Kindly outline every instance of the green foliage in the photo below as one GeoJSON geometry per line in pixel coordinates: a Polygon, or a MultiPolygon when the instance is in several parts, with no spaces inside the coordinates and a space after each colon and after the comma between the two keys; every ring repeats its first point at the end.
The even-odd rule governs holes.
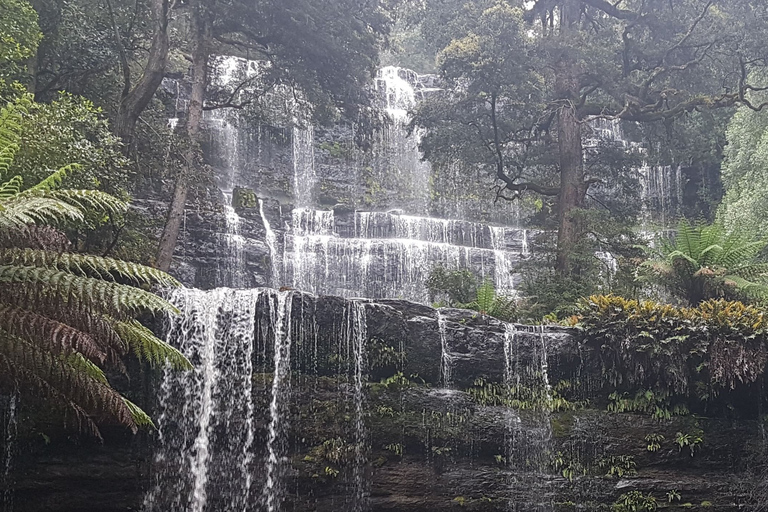
{"type": "Polygon", "coordinates": [[[644,438],[647,443],[646,449],[650,452],[655,452],[661,449],[661,444],[665,439],[664,435],[652,433],[645,436],[644,438]]]}
{"type": "MultiPolygon", "coordinates": [[[[724,150],[725,155],[721,169],[721,176],[725,190],[725,195],[718,209],[718,218],[727,230],[752,233],[761,238],[768,237],[768,183],[765,171],[768,167],[768,117],[747,107],[740,107],[730,120],[726,131],[727,143],[724,150]]],[[[768,98],[765,92],[749,92],[749,97],[760,104],[768,98]]]]}
{"type": "Polygon", "coordinates": [[[654,392],[650,390],[639,390],[632,396],[628,393],[622,393],[614,392],[609,395],[608,411],[618,413],[630,412],[648,415],[658,420],[666,420],[670,419],[674,416],[683,416],[689,413],[688,409],[682,404],[671,404],[672,398],[668,392],[654,392]]]}
{"type": "MultiPolygon", "coordinates": [[[[605,381],[620,392],[637,392],[634,398],[629,399],[623,394],[615,394],[615,403],[630,409],[638,408],[648,413],[666,416],[668,412],[682,412],[671,403],[673,395],[689,396],[700,387],[711,390],[718,387],[733,388],[739,383],[752,383],[764,372],[768,358],[768,331],[764,312],[756,307],[723,300],[712,300],[702,303],[696,308],[682,308],[646,301],[629,300],[614,296],[593,296],[579,303],[581,326],[584,330],[587,342],[599,351],[605,381]]],[[[698,398],[706,399],[706,393],[698,398]]]]}
{"type": "Polygon", "coordinates": [[[498,295],[492,282],[487,280],[483,284],[477,287],[475,299],[469,303],[456,305],[459,307],[474,310],[487,315],[509,322],[517,319],[517,309],[515,299],[498,295]]]}
{"type": "Polygon", "coordinates": [[[122,201],[100,191],[60,189],[61,182],[80,167],[67,165],[25,190],[19,176],[6,178],[19,145],[21,117],[25,110],[24,101],[0,109],[0,154],[3,162],[0,179],[8,179],[0,187],[0,322],[0,385],[10,390],[17,388],[27,397],[44,400],[72,416],[77,427],[98,435],[97,421],[108,419],[133,429],[152,423],[147,415],[110,386],[101,367],[124,371],[122,358],[130,352],[154,364],[170,363],[179,368],[190,369],[190,363],[176,350],[154,336],[136,317],[149,313],[174,313],[177,309],[161,298],[139,287],[153,285],[179,285],[173,278],[157,270],[118,260],[66,252],[69,244],[65,234],[48,225],[66,226],[85,222],[87,210],[95,210],[118,214],[127,208],[122,201]]]}
{"type": "Polygon", "coordinates": [[[112,132],[102,110],[86,99],[61,92],[51,103],[32,103],[20,123],[21,137],[11,173],[23,175],[29,184],[40,182],[47,177],[49,169],[57,169],[75,161],[80,167],[78,172],[68,176],[64,184],[68,188],[97,188],[116,195],[123,195],[129,187],[129,163],[123,155],[120,141],[112,132]]]}
{"type": "Polygon", "coordinates": [[[434,302],[438,298],[443,299],[447,299],[447,306],[457,307],[460,304],[470,303],[476,298],[478,285],[477,279],[472,272],[466,269],[450,270],[442,266],[436,266],[431,269],[428,277],[425,283],[430,295],[430,300],[434,302]]]}
{"type": "Polygon", "coordinates": [[[687,448],[691,457],[693,457],[697,448],[703,443],[703,431],[697,430],[689,433],[677,432],[674,441],[678,446],[680,452],[683,448],[687,448]]]}
{"type": "Polygon", "coordinates": [[[622,494],[615,503],[611,509],[617,512],[650,512],[658,510],[658,504],[656,498],[651,494],[644,494],[640,491],[629,491],[629,492],[622,494]]]}
{"type": "Polygon", "coordinates": [[[615,456],[608,456],[600,458],[597,462],[597,465],[600,470],[604,472],[605,476],[611,478],[622,478],[625,476],[631,476],[636,474],[636,463],[633,456],[625,455],[619,455],[615,456]]]}
{"type": "MultiPolygon", "coordinates": [[[[542,382],[533,382],[529,385],[508,385],[489,381],[479,376],[466,391],[471,398],[479,404],[486,406],[505,406],[520,410],[540,410],[557,412],[562,411],[573,411],[582,407],[584,403],[572,402],[561,396],[556,389],[547,390],[542,382]]],[[[535,381],[537,376],[533,376],[535,381]]]]}
{"type": "Polygon", "coordinates": [[[42,37],[38,24],[38,15],[30,3],[24,0],[0,0],[0,92],[11,82],[21,77],[21,63],[33,56],[42,37]]]}
{"type": "Polygon", "coordinates": [[[719,224],[695,226],[683,219],[679,224],[674,241],[663,241],[659,258],[644,263],[640,270],[640,277],[662,285],[677,296],[693,305],[712,298],[751,299],[768,299],[768,263],[759,262],[758,257],[768,242],[764,240],[755,241],[751,235],[737,231],[727,233],[719,224]]]}
{"type": "Polygon", "coordinates": [[[235,187],[232,196],[232,207],[236,209],[247,209],[259,207],[258,199],[253,190],[240,187],[235,187]]]}

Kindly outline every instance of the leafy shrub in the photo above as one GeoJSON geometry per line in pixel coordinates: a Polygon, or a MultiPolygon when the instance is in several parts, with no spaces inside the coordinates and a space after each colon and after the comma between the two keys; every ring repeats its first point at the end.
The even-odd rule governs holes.
{"type": "MultiPolygon", "coordinates": [[[[590,297],[579,302],[580,324],[586,336],[587,343],[595,347],[599,353],[604,375],[609,383],[617,389],[635,391],[639,388],[649,390],[653,395],[653,401],[668,398],[668,394],[688,394],[694,382],[703,382],[707,387],[718,386],[732,389],[739,383],[752,383],[764,372],[768,355],[768,326],[763,311],[756,307],[720,299],[707,301],[694,308],[681,308],[649,301],[638,301],[609,295],[590,297]]],[[[657,407],[658,403],[649,403],[647,407],[657,407]]]]}

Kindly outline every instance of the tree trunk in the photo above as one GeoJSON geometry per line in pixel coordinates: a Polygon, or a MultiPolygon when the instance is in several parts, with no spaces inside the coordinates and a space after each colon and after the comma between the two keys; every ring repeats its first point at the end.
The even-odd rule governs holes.
{"type": "Polygon", "coordinates": [[[164,78],[168,61],[169,45],[168,25],[169,21],[169,0],[151,0],[151,5],[155,27],[152,42],[144,72],[139,80],[130,92],[121,99],[115,124],[115,133],[122,139],[125,147],[127,153],[131,145],[136,123],[139,117],[151,100],[154,94],[164,78]]]}
{"type": "MultiPolygon", "coordinates": [[[[579,97],[580,90],[578,66],[564,44],[564,49],[555,66],[555,92],[560,103],[557,121],[560,176],[560,193],[558,199],[558,236],[556,270],[561,275],[571,275],[574,271],[571,257],[582,234],[582,228],[578,218],[574,218],[574,210],[583,207],[586,193],[583,163],[583,149],[581,135],[581,128],[576,107],[579,97]]],[[[568,37],[577,28],[579,12],[577,1],[565,2],[562,13],[561,36],[568,37]]]]}
{"type": "Polygon", "coordinates": [[[199,138],[207,80],[209,29],[205,8],[202,1],[197,1],[194,6],[191,26],[193,42],[191,75],[191,90],[186,122],[187,148],[184,152],[184,164],[178,174],[174,189],[174,193],[158,249],[155,266],[160,269],[165,271],[169,270],[183,220],[190,179],[201,160],[199,138]]]}

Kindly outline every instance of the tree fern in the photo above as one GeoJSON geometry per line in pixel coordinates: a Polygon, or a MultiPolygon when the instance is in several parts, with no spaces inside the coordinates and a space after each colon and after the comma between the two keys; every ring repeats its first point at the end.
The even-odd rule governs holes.
{"type": "Polygon", "coordinates": [[[17,295],[21,301],[28,304],[44,293],[52,294],[72,307],[102,312],[122,318],[147,312],[160,313],[178,313],[177,309],[171,304],[155,294],[130,286],[102,280],[78,276],[64,271],[34,266],[0,265],[0,283],[16,283],[25,285],[28,292],[21,291],[17,295]]]}
{"type": "Polygon", "coordinates": [[[83,227],[86,212],[90,210],[111,214],[126,211],[125,202],[99,191],[59,189],[65,177],[79,170],[77,165],[66,166],[54,172],[42,181],[25,189],[23,178],[7,176],[20,139],[20,120],[25,108],[24,101],[0,109],[0,181],[0,222],[0,388],[17,389],[33,399],[43,399],[63,410],[67,419],[78,428],[98,435],[97,423],[103,420],[122,424],[135,431],[138,426],[153,424],[145,412],[110,387],[104,369],[124,371],[123,358],[130,353],[151,364],[169,364],[178,369],[189,369],[191,365],[182,354],[162,341],[136,320],[137,315],[176,313],[176,308],[164,299],[139,287],[179,285],[175,279],[155,269],[114,259],[66,252],[70,244],[58,226],[83,227]]]}
{"type": "Polygon", "coordinates": [[[82,254],[68,253],[29,249],[13,248],[4,250],[0,248],[0,264],[28,266],[37,266],[65,271],[74,274],[86,277],[92,277],[111,281],[119,278],[139,284],[157,284],[163,286],[179,286],[178,281],[165,273],[153,268],[138,264],[115,259],[82,254]]]}
{"type": "Polygon", "coordinates": [[[726,233],[719,224],[695,226],[683,219],[679,224],[674,241],[668,241],[662,244],[658,258],[644,263],[637,274],[640,279],[657,282],[682,299],[694,305],[708,299],[723,297],[759,300],[768,299],[768,263],[759,262],[758,257],[768,242],[761,240],[753,240],[745,234],[736,232],[726,233]]]}

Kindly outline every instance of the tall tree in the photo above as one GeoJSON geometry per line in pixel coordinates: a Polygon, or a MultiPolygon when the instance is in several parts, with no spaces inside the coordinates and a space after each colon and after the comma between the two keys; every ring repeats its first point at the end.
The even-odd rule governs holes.
{"type": "Polygon", "coordinates": [[[750,80],[752,70],[767,65],[768,53],[753,34],[768,30],[768,12],[762,2],[746,0],[636,0],[611,3],[601,0],[540,0],[532,2],[495,0],[468,3],[447,1],[428,2],[425,26],[440,47],[439,64],[449,92],[426,104],[416,120],[432,131],[423,143],[427,156],[448,152],[474,164],[489,166],[500,180],[498,198],[515,199],[528,192],[556,198],[558,231],[556,268],[564,276],[579,272],[571,256],[583,233],[579,212],[585,205],[588,192],[601,179],[586,168],[585,139],[593,133],[590,121],[655,123],[666,124],[701,111],[743,104],[759,110],[749,99],[748,91],[761,88],[750,80]]]}
{"type": "Polygon", "coordinates": [[[235,86],[229,96],[205,103],[206,91],[210,92],[210,56],[214,54],[242,56],[262,62],[257,79],[262,85],[255,90],[264,91],[276,86],[294,89],[305,105],[311,105],[313,116],[319,120],[335,119],[343,115],[354,119],[359,110],[368,104],[367,86],[375,68],[382,40],[387,35],[391,22],[388,12],[388,2],[381,0],[338,0],[330,3],[317,0],[267,0],[263,2],[196,0],[190,4],[191,77],[192,91],[186,123],[189,149],[185,157],[185,167],[176,180],[173,198],[156,257],[156,267],[167,270],[170,266],[180,227],[191,178],[200,168],[198,136],[203,109],[223,107],[242,107],[254,103],[256,92],[235,86]]]}

